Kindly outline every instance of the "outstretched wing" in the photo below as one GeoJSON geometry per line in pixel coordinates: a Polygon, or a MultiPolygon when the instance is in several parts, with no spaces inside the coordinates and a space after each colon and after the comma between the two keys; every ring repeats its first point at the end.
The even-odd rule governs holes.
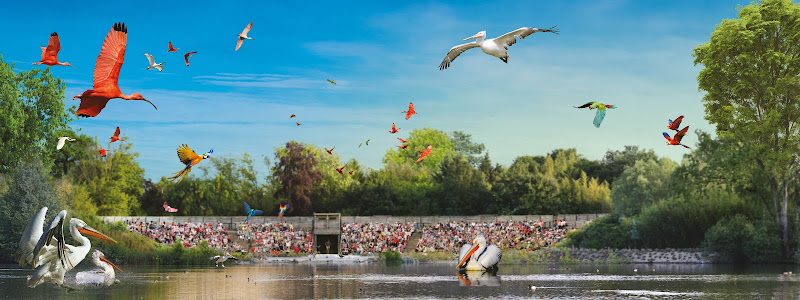
{"type": "Polygon", "coordinates": [[[249,205],[245,202],[244,201],[244,205],[246,213],[248,213],[248,215],[251,211],[251,209],[249,205]]]}
{"type": "MultiPolygon", "coordinates": [[[[66,267],[69,260],[65,253],[66,249],[66,246],[63,233],[63,222],[66,217],[66,210],[63,210],[56,215],[42,234],[33,250],[33,263],[34,267],[38,265],[39,260],[42,256],[38,254],[44,246],[50,246],[53,240],[57,240],[57,254],[63,266],[66,267]]],[[[72,267],[70,262],[70,268],[72,267]]]]}
{"type": "Polygon", "coordinates": [[[599,128],[605,116],[606,112],[604,109],[598,109],[595,116],[593,123],[595,127],[599,128]]]}
{"type": "Polygon", "coordinates": [[[144,53],[144,54],[148,60],[149,61],[149,65],[151,65],[151,66],[155,64],[154,57],[151,55],[147,53],[144,53]]]}
{"type": "Polygon", "coordinates": [[[671,143],[672,139],[668,133],[667,132],[663,132],[663,136],[669,141],[670,141],[671,143]]]}
{"type": "Polygon", "coordinates": [[[185,144],[183,144],[178,148],[177,153],[179,158],[181,162],[188,165],[189,164],[195,159],[199,157],[198,155],[185,144]]]}
{"type": "Polygon", "coordinates": [[[671,128],[677,131],[681,123],[684,116],[681,115],[673,121],[671,123],[671,128]]]}
{"type": "Polygon", "coordinates": [[[254,215],[262,215],[263,213],[263,211],[261,210],[254,210],[253,216],[254,215]]]}
{"type": "Polygon", "coordinates": [[[109,32],[105,39],[100,53],[96,61],[93,79],[93,90],[98,91],[104,91],[110,88],[118,90],[118,78],[121,67],[124,61],[127,39],[127,29],[124,23],[116,23],[109,32]]]}
{"type": "Polygon", "coordinates": [[[592,106],[594,102],[588,102],[585,104],[580,106],[574,107],[577,108],[584,108],[592,106]]]}
{"type": "Polygon", "coordinates": [[[680,143],[682,139],[688,131],[689,126],[687,126],[675,134],[674,138],[675,142],[680,143]]]}
{"type": "Polygon", "coordinates": [[[480,46],[474,41],[472,42],[458,45],[450,49],[443,60],[439,67],[439,70],[443,70],[449,67],[451,62],[459,56],[459,55],[467,50],[478,47],[480,46]]]}
{"type": "Polygon", "coordinates": [[[34,257],[33,252],[40,237],[42,236],[45,216],[48,209],[47,207],[42,207],[29,221],[24,231],[20,240],[19,247],[15,254],[15,259],[19,264],[20,266],[24,267],[31,263],[32,266],[34,257]]]}
{"type": "Polygon", "coordinates": [[[116,128],[115,132],[113,136],[118,137],[119,137],[119,136],[121,132],[119,127],[116,127],[116,128]]]}
{"type": "Polygon", "coordinates": [[[254,22],[250,22],[244,29],[242,32],[242,35],[247,35],[247,33],[251,30],[253,23],[254,22]]]}
{"type": "Polygon", "coordinates": [[[498,43],[496,44],[507,46],[505,47],[511,46],[516,43],[516,37],[523,39],[532,34],[536,32],[550,32],[558,34],[558,30],[554,26],[548,29],[540,29],[536,28],[524,27],[518,29],[500,36],[494,39],[498,43]]]}
{"type": "Polygon", "coordinates": [[[45,56],[55,58],[53,59],[57,58],[57,55],[60,50],[60,41],[58,36],[56,32],[53,32],[50,36],[47,48],[46,49],[43,54],[43,60],[45,56]]]}

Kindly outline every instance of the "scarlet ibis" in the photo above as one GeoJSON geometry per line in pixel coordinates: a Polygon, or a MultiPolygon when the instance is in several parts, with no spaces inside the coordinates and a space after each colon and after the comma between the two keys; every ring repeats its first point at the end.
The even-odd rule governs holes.
{"type": "Polygon", "coordinates": [[[396,138],[400,141],[402,142],[400,143],[407,143],[407,141],[402,139],[403,138],[396,138]]]}
{"type": "Polygon", "coordinates": [[[335,148],[335,146],[329,150],[326,148],[324,148],[326,152],[332,155],[332,152],[335,148]]]}
{"type": "Polygon", "coordinates": [[[493,39],[484,40],[486,36],[486,31],[481,31],[474,35],[463,40],[464,41],[472,39],[476,39],[476,41],[455,46],[451,48],[443,60],[439,67],[440,71],[449,67],[452,61],[465,51],[474,48],[480,47],[484,53],[497,57],[507,64],[510,56],[507,51],[508,48],[516,43],[516,37],[522,39],[536,32],[548,32],[557,34],[560,32],[554,26],[548,29],[543,29],[523,27],[493,39]]]}
{"type": "Polygon", "coordinates": [[[401,149],[405,149],[409,146],[407,145],[404,145],[400,146],[395,146],[401,149]]]}
{"type": "Polygon", "coordinates": [[[193,52],[189,52],[185,54],[184,53],[184,57],[186,65],[187,66],[189,66],[189,62],[188,58],[193,56],[190,55],[192,54],[196,54],[197,52],[195,51],[191,51],[193,52]]]}
{"type": "Polygon", "coordinates": [[[607,105],[596,101],[592,101],[580,106],[574,108],[587,108],[587,106],[590,110],[594,109],[598,109],[597,110],[593,123],[595,127],[599,128],[601,123],[603,120],[606,113],[606,109],[616,109],[617,107],[613,105],[607,105]]]}
{"type": "Polygon", "coordinates": [[[153,56],[147,53],[144,53],[144,54],[148,60],[150,65],[147,69],[148,70],[155,68],[161,72],[163,70],[163,66],[161,65],[166,62],[164,62],[156,64],[153,56]]]}
{"type": "Polygon", "coordinates": [[[238,37],[237,45],[236,46],[235,51],[238,51],[242,44],[245,38],[246,39],[255,40],[252,38],[247,36],[247,33],[251,30],[253,23],[254,22],[250,22],[244,29],[241,33],[237,35],[238,37]]]}
{"type": "Polygon", "coordinates": [[[337,172],[341,174],[343,174],[343,169],[346,167],[347,163],[342,167],[335,170],[337,171],[337,172]]]}
{"type": "Polygon", "coordinates": [[[678,131],[678,129],[682,120],[685,117],[682,115],[674,120],[668,119],[668,124],[667,128],[676,131],[678,131]]]}
{"type": "Polygon", "coordinates": [[[421,154],[417,161],[414,162],[418,162],[423,160],[423,159],[432,154],[432,145],[428,145],[426,149],[422,151],[416,151],[420,153],[422,153],[421,154]]]}
{"type": "Polygon", "coordinates": [[[183,144],[177,149],[177,154],[181,162],[185,164],[185,168],[177,172],[172,176],[167,179],[173,180],[180,178],[177,183],[179,183],[188,175],[191,170],[191,167],[199,163],[204,159],[208,159],[213,152],[213,149],[201,156],[198,155],[185,144],[183,144]]]}
{"type": "Polygon", "coordinates": [[[163,206],[166,212],[168,212],[173,213],[178,211],[178,209],[173,207],[169,206],[167,202],[165,202],[164,201],[163,206]]]}
{"type": "Polygon", "coordinates": [[[663,136],[667,139],[667,144],[670,145],[679,145],[684,147],[688,149],[692,149],[690,147],[680,143],[683,137],[684,137],[688,130],[689,126],[687,126],[675,134],[673,138],[670,138],[669,134],[665,132],[663,132],[663,136]]]}
{"type": "Polygon", "coordinates": [[[96,117],[106,105],[109,100],[115,98],[121,98],[127,100],[139,100],[146,101],[152,105],[157,109],[155,105],[138,93],[127,95],[122,94],[118,86],[119,73],[124,60],[127,38],[127,29],[123,23],[116,23],[109,32],[106,37],[99,55],[96,61],[93,80],[93,88],[84,92],[83,94],[73,97],[73,99],[80,99],[81,103],[76,113],[78,116],[89,117],[96,117]]]}
{"type": "MultiPolygon", "coordinates": [[[[32,65],[41,64],[52,66],[56,65],[69,66],[73,66],[67,62],[58,62],[57,55],[60,50],[60,41],[58,36],[56,32],[52,32],[49,38],[48,47],[41,46],[42,54],[41,61],[39,62],[32,63],[32,65]]],[[[74,65],[73,67],[77,69],[74,65]]]]}
{"type": "Polygon", "coordinates": [[[65,144],[66,141],[72,142],[76,141],[75,139],[67,137],[59,137],[58,140],[57,146],[57,150],[58,150],[62,149],[65,144]]]}
{"type": "Polygon", "coordinates": [[[297,116],[295,114],[291,114],[290,118],[294,118],[297,116]]]}
{"type": "Polygon", "coordinates": [[[126,141],[124,140],[119,138],[120,132],[120,128],[118,127],[117,126],[114,134],[110,139],[110,143],[112,143],[116,141],[126,141]]]}
{"type": "Polygon", "coordinates": [[[412,115],[416,114],[413,103],[411,103],[409,104],[409,108],[407,111],[403,111],[402,113],[406,113],[405,119],[408,120],[412,115]]]}
{"type": "Polygon", "coordinates": [[[168,42],[168,52],[178,52],[176,51],[180,48],[174,48],[171,42],[168,42]]]}
{"type": "Polygon", "coordinates": [[[335,81],[330,79],[325,79],[330,83],[336,85],[336,82],[335,81]]]}
{"type": "Polygon", "coordinates": [[[111,152],[109,151],[111,150],[101,149],[97,151],[100,153],[101,157],[105,157],[107,156],[107,152],[111,152]]]}
{"type": "Polygon", "coordinates": [[[279,208],[280,209],[279,214],[279,218],[282,218],[283,215],[288,208],[289,206],[288,202],[286,205],[280,205],[279,208]]]}
{"type": "Polygon", "coordinates": [[[298,122],[297,123],[296,121],[296,125],[299,126],[302,124],[298,122]]]}
{"type": "Polygon", "coordinates": [[[395,125],[395,122],[394,124],[393,122],[391,131],[388,132],[393,134],[398,132],[398,130],[395,125]]]}

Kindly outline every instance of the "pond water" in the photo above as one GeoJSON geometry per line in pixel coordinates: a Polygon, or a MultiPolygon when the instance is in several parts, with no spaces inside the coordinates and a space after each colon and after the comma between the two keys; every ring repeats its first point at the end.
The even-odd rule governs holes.
{"type": "MultiPolygon", "coordinates": [[[[501,266],[496,276],[477,274],[458,275],[454,268],[455,263],[425,263],[388,267],[379,263],[345,264],[312,264],[304,263],[269,265],[238,265],[228,262],[228,267],[119,266],[126,272],[116,275],[121,284],[103,288],[93,287],[68,293],[48,282],[32,289],[25,286],[26,277],[32,270],[9,265],[0,267],[0,298],[13,299],[54,299],[58,298],[79,299],[91,298],[100,299],[367,299],[372,298],[391,299],[616,299],[800,299],[800,275],[783,275],[785,271],[799,272],[797,266],[766,265],[762,266],[702,265],[682,264],[664,265],[632,264],[610,265],[525,265],[501,266]],[[529,284],[536,286],[535,292],[528,289],[529,284]]],[[[88,264],[76,268],[83,271],[92,267],[88,264]]]]}

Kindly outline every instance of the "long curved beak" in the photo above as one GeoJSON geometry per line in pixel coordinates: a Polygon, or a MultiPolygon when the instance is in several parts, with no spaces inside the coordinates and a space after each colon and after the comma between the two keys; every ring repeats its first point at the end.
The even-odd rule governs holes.
{"type": "Polygon", "coordinates": [[[472,36],[464,39],[461,41],[464,41],[477,38],[481,35],[478,34],[476,34],[472,36]]]}
{"type": "Polygon", "coordinates": [[[476,252],[479,246],[480,245],[476,243],[459,263],[456,267],[457,268],[459,268],[466,263],[471,256],[476,252]]]}
{"type": "Polygon", "coordinates": [[[107,263],[112,266],[112,267],[120,272],[124,273],[124,271],[123,271],[115,265],[109,261],[104,258],[100,258],[100,260],[106,263],[107,263]]]}
{"type": "Polygon", "coordinates": [[[142,99],[142,100],[147,102],[150,103],[157,111],[157,107],[150,101],[146,99],[142,99]]]}
{"type": "Polygon", "coordinates": [[[88,226],[85,226],[85,227],[78,229],[81,233],[90,235],[110,242],[116,243],[118,242],[111,238],[88,226]]]}

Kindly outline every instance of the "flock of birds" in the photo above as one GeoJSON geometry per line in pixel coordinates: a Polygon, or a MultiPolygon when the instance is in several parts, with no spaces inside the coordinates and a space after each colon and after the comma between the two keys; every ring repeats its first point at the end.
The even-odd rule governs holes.
{"type": "MultiPolygon", "coordinates": [[[[28,280],[28,286],[34,287],[48,280],[63,288],[64,274],[82,261],[89,252],[92,244],[81,233],[116,243],[114,240],[93,229],[80,220],[72,218],[69,223],[70,234],[81,245],[75,246],[65,244],[63,232],[63,223],[66,217],[66,211],[62,211],[42,230],[47,207],[43,207],[34,216],[27,225],[15,257],[21,266],[31,266],[37,270],[28,280]]],[[[92,88],[72,98],[81,100],[76,114],[80,117],[97,117],[111,99],[135,100],[148,102],[157,110],[156,105],[137,92],[127,95],[122,93],[118,85],[119,75],[124,59],[127,43],[127,28],[124,23],[115,23],[107,34],[95,63],[92,88]]],[[[439,66],[439,70],[447,69],[456,58],[467,50],[476,48],[507,63],[510,57],[508,48],[516,43],[518,38],[523,39],[536,32],[560,33],[554,26],[546,29],[523,27],[492,39],[487,39],[485,30],[463,40],[476,40],[471,42],[455,46],[450,49],[439,66]]],[[[485,237],[477,236],[472,244],[465,244],[459,253],[459,261],[457,267],[469,270],[488,270],[496,267],[502,255],[499,248],[493,245],[487,246],[485,237]]],[[[101,269],[79,274],[78,284],[86,283],[108,285],[114,282],[114,268],[119,269],[106,260],[102,252],[96,251],[92,256],[93,261],[101,269]]],[[[200,156],[184,144],[177,149],[178,158],[185,167],[168,178],[174,182],[177,178],[179,184],[189,173],[193,167],[214,153],[212,149],[200,156]]],[[[72,66],[69,62],[59,62],[57,56],[61,46],[58,34],[54,31],[49,38],[48,47],[42,47],[41,61],[33,64],[72,66]]],[[[685,146],[680,142],[687,132],[688,126],[678,131],[683,115],[674,120],[669,120],[668,128],[677,132],[673,138],[663,132],[668,144],[685,146]]],[[[607,111],[618,107],[594,101],[577,107],[597,110],[593,123],[598,129],[607,111]]],[[[251,21],[237,36],[236,52],[242,47],[244,40],[255,40],[247,35],[254,25],[251,21]]],[[[150,53],[144,53],[148,61],[148,69],[163,70],[165,62],[158,63],[150,53]]],[[[415,162],[420,162],[432,154],[433,146],[429,145],[423,150],[417,150],[419,156],[415,162]]],[[[245,202],[246,223],[251,216],[263,214],[262,210],[253,209],[245,202]]],[[[59,137],[56,148],[60,150],[75,139],[68,137],[59,137]]],[[[416,112],[413,103],[409,103],[408,110],[402,111],[408,121],[416,112]]],[[[233,257],[227,255],[211,257],[218,265],[233,257]]],[[[109,142],[125,141],[119,138],[121,128],[117,127],[109,142]]],[[[189,67],[189,58],[198,51],[184,53],[185,64],[189,67]]],[[[280,204],[279,218],[283,216],[289,205],[280,204]]],[[[173,213],[178,211],[164,202],[164,211],[173,213]]],[[[167,52],[178,52],[177,48],[169,41],[167,52]]],[[[401,142],[400,149],[408,148],[406,139],[396,138],[401,142]]],[[[399,129],[393,122],[389,134],[399,133],[399,129]]],[[[98,153],[104,158],[110,150],[99,148],[98,153]]],[[[344,175],[345,165],[334,170],[344,175]]],[[[324,150],[332,156],[334,147],[324,150]]],[[[331,84],[337,85],[333,79],[325,79],[331,84]]],[[[289,119],[297,117],[293,113],[289,119]]],[[[295,121],[297,126],[303,125],[295,121]]]]}

